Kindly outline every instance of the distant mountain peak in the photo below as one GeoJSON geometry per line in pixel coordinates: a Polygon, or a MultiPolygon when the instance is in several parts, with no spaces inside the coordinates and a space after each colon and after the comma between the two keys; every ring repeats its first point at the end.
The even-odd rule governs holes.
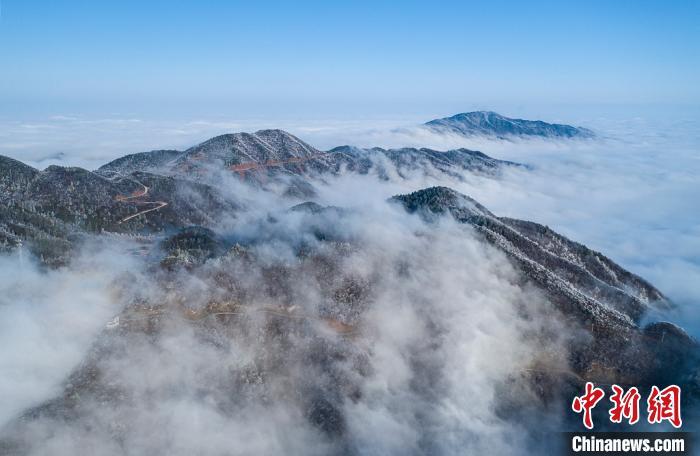
{"type": "Polygon", "coordinates": [[[589,129],[562,124],[553,124],[537,120],[527,120],[506,117],[492,111],[474,111],[457,114],[449,117],[432,120],[424,124],[430,128],[442,132],[456,133],[464,136],[517,137],[567,138],[591,138],[596,135],[589,129]]]}

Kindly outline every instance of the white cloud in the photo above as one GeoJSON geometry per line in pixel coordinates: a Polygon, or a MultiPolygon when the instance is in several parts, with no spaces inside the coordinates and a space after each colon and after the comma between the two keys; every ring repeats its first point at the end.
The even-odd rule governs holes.
{"type": "MultiPolygon", "coordinates": [[[[343,176],[320,188],[320,202],[358,209],[342,222],[331,217],[326,224],[364,247],[343,257],[343,272],[374,282],[374,297],[362,317],[363,337],[356,343],[368,370],[360,376],[351,362],[332,363],[336,374],[359,389],[358,399],[342,401],[350,449],[365,454],[432,452],[446,454],[497,448],[500,454],[523,452],[525,437],[497,413],[499,387],[534,362],[564,363],[560,340],[554,340],[546,352],[537,337],[542,327],[558,328],[546,301],[536,291],[520,286],[515,273],[502,254],[474,239],[468,228],[445,221],[435,231],[426,229],[418,219],[393,210],[383,202],[388,196],[445,183],[479,200],[496,214],[537,221],[598,250],[645,277],[682,305],[682,312],[675,316],[683,326],[694,325],[689,316],[700,298],[700,216],[696,208],[700,173],[697,122],[651,123],[639,120],[591,125],[609,137],[596,141],[572,142],[521,141],[501,142],[437,136],[423,129],[371,128],[343,123],[314,127],[280,125],[314,144],[405,145],[475,148],[493,156],[531,164],[532,170],[507,170],[500,179],[472,176],[460,181],[423,177],[381,183],[370,176],[343,176]],[[533,318],[520,318],[524,308],[533,318]]],[[[307,387],[323,387],[328,372],[308,360],[315,340],[296,334],[284,343],[265,337],[265,318],[251,317],[244,328],[226,335],[207,334],[205,340],[193,328],[176,322],[154,340],[131,339],[125,356],[107,358],[102,363],[113,382],[126,386],[135,399],[109,409],[88,403],[87,419],[95,428],[87,435],[79,427],[32,429],[34,441],[51,454],[72,454],[86,446],[96,454],[113,452],[111,432],[117,432],[136,455],[168,450],[170,454],[212,453],[326,453],[336,449],[304,416],[307,387]],[[238,398],[224,388],[233,373],[254,369],[260,364],[274,369],[262,390],[228,408],[221,405],[238,398]]],[[[76,268],[42,273],[27,265],[22,271],[13,257],[0,260],[1,344],[14,349],[0,356],[1,371],[13,373],[0,381],[0,396],[15,395],[0,421],[58,392],[65,375],[83,358],[94,336],[128,298],[112,299],[113,287],[167,302],[174,297],[160,283],[117,281],[121,274],[141,268],[131,259],[110,260],[100,256],[77,263],[76,268]]],[[[227,179],[220,185],[232,185],[230,192],[252,203],[253,211],[221,227],[231,239],[258,240],[254,249],[265,266],[278,262],[296,271],[289,283],[296,304],[314,314],[325,304],[311,275],[292,259],[293,243],[315,239],[303,231],[312,229],[301,214],[280,214],[276,223],[264,217],[265,212],[280,210],[287,204],[227,179]]],[[[78,147],[53,160],[96,162],[123,147],[119,135],[134,143],[196,142],[219,130],[252,124],[201,121],[155,126],[149,122],[113,121],[76,125],[72,119],[53,119],[70,125],[59,135],[50,132],[56,125],[23,127],[49,142],[52,136],[66,141],[78,132],[91,132],[78,147]],[[99,131],[112,133],[99,141],[110,146],[95,152],[86,152],[99,131]]],[[[188,305],[197,306],[225,292],[212,278],[231,273],[229,281],[249,293],[251,307],[267,305],[277,299],[266,294],[260,267],[233,263],[210,263],[212,275],[183,274],[176,279],[177,288],[188,305]]]]}

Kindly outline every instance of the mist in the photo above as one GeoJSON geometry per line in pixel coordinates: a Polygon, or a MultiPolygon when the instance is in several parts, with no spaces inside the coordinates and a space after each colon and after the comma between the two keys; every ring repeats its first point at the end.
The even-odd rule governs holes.
{"type": "MultiPolygon", "coordinates": [[[[695,336],[700,335],[700,321],[696,315],[700,299],[700,217],[695,196],[700,192],[700,121],[694,116],[670,117],[659,115],[652,117],[622,119],[618,117],[589,119],[584,125],[593,129],[599,136],[597,140],[561,141],[529,139],[494,140],[438,134],[424,128],[404,128],[381,131],[373,130],[359,136],[357,142],[388,147],[430,147],[441,150],[463,147],[481,151],[493,157],[528,164],[530,169],[505,169],[498,179],[468,174],[463,179],[433,178],[421,175],[385,183],[365,182],[386,196],[412,191],[432,185],[446,185],[474,198],[498,215],[534,221],[546,225],[570,238],[604,254],[631,271],[649,280],[678,304],[678,312],[663,316],[691,330],[695,336]]],[[[335,196],[329,200],[351,205],[353,190],[342,186],[327,190],[335,196]]]]}
{"type": "MultiPolygon", "coordinates": [[[[458,454],[497,449],[499,454],[522,454],[524,446],[531,447],[530,422],[517,421],[499,410],[515,394],[532,407],[542,401],[523,378],[531,366],[566,363],[565,333],[550,303],[536,290],[524,285],[504,254],[483,242],[471,229],[445,218],[434,227],[387,202],[372,177],[344,177],[329,186],[319,185],[320,201],[344,203],[331,189],[354,188],[353,204],[347,209],[327,209],[319,214],[287,210],[289,202],[271,199],[267,192],[238,193],[251,210],[215,228],[219,236],[238,247],[193,269],[162,270],[149,259],[128,255],[129,241],[120,240],[110,247],[112,257],[88,248],[72,266],[47,273],[28,263],[16,270],[18,258],[3,258],[2,268],[15,271],[4,276],[3,290],[13,290],[3,308],[8,328],[2,338],[18,352],[3,355],[2,366],[17,374],[4,379],[3,392],[16,397],[1,417],[6,425],[25,410],[58,398],[58,404],[73,404],[70,421],[51,416],[52,406],[30,424],[10,432],[30,454],[149,454],[166,451],[170,454],[388,454],[458,454]],[[149,321],[148,312],[159,312],[154,324],[149,321]],[[206,315],[194,320],[186,315],[206,315]]],[[[239,189],[241,184],[228,177],[219,184],[239,189]]]]}
{"type": "Polygon", "coordinates": [[[0,257],[0,343],[4,348],[0,357],[0,369],[3,373],[0,383],[0,395],[3,399],[0,409],[0,420],[3,424],[28,407],[58,394],[63,380],[84,358],[87,351],[106,322],[120,309],[115,294],[115,280],[137,267],[135,261],[116,248],[113,241],[111,246],[103,246],[98,250],[86,246],[83,254],[77,258],[71,269],[47,270],[40,267],[38,261],[25,252],[0,257]]]}
{"type": "MultiPolygon", "coordinates": [[[[562,142],[477,140],[441,135],[419,127],[404,126],[353,130],[353,144],[478,149],[493,157],[529,164],[528,168],[504,169],[497,177],[468,173],[458,179],[430,172],[386,179],[349,173],[315,182],[316,203],[336,207],[316,213],[288,210],[303,199],[286,199],[239,182],[236,176],[220,174],[213,178],[217,187],[246,208],[242,213],[226,215],[213,229],[229,250],[193,268],[164,269],[157,263],[164,254],[156,241],[148,258],[131,254],[132,241],[116,236],[88,243],[70,266],[48,272],[26,255],[0,257],[0,340],[7,349],[0,356],[3,375],[0,396],[13,398],[2,406],[0,422],[29,454],[183,454],[458,454],[489,451],[498,454],[523,454],[542,449],[535,436],[561,425],[561,404],[547,403],[526,381],[527,372],[545,365],[566,370],[571,333],[552,304],[538,291],[523,281],[504,254],[487,244],[469,228],[444,217],[432,226],[386,201],[389,196],[443,184],[472,197],[498,215],[539,222],[612,258],[657,286],[679,306],[675,313],[661,314],[697,334],[700,327],[694,317],[700,297],[700,220],[694,199],[700,190],[699,131],[696,121],[651,124],[640,119],[618,122],[587,124],[602,135],[599,140],[562,142]],[[71,421],[47,414],[14,432],[18,418],[55,402],[76,406],[71,421]],[[528,419],[512,411],[514,397],[518,410],[539,410],[528,419]],[[99,372],[97,379],[86,381],[83,372],[99,372]]],[[[293,131],[315,145],[344,139],[336,125],[325,129],[293,131]]],[[[97,163],[102,155],[82,155],[83,163],[97,163]]]]}

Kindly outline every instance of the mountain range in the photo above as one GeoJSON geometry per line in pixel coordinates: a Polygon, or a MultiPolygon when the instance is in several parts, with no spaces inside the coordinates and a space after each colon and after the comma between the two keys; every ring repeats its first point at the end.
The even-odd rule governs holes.
{"type": "MultiPolygon", "coordinates": [[[[378,280],[354,275],[342,264],[347,257],[362,253],[365,247],[337,228],[353,218],[353,211],[309,202],[294,206],[288,214],[274,214],[259,222],[255,232],[268,233],[279,223],[289,224],[289,217],[301,217],[300,226],[316,240],[291,243],[295,260],[270,264],[255,247],[261,238],[228,239],[202,227],[187,227],[161,240],[161,270],[155,274],[159,283],[171,292],[159,300],[136,298],[106,325],[92,350],[67,379],[59,395],[26,411],[0,432],[0,450],[7,454],[26,454],[37,450],[55,428],[74,433],[86,429],[110,442],[130,444],[143,433],[141,401],[149,401],[156,410],[181,389],[195,387],[198,395],[209,399],[225,417],[263,397],[268,401],[288,402],[289,396],[275,386],[280,377],[290,384],[304,420],[332,443],[333,453],[349,452],[343,443],[349,432],[346,403],[363,399],[361,380],[370,376],[363,341],[368,310],[377,305],[378,280]],[[160,340],[190,334],[224,360],[230,343],[255,343],[258,358],[246,368],[203,366],[205,375],[191,386],[186,378],[153,377],[159,381],[119,374],[113,370],[128,361],[128,368],[140,373],[155,364],[175,362],[180,370],[192,369],[204,360],[185,356],[165,362],[160,340]],[[298,302],[296,283],[315,283],[324,304],[312,313],[298,302]],[[183,271],[217,293],[207,292],[195,307],[185,290],[178,292],[183,271]],[[246,275],[260,276],[266,298],[261,304],[247,284],[246,275]],[[299,371],[291,361],[301,356],[305,368],[299,371]],[[261,328],[254,313],[266,316],[261,328]],[[157,359],[143,353],[154,348],[157,359]]],[[[561,398],[577,394],[585,383],[638,385],[644,392],[651,384],[680,384],[688,400],[697,400],[698,343],[677,326],[665,322],[641,323],[646,312],[673,305],[656,288],[603,256],[536,223],[499,217],[471,198],[444,187],[433,187],[390,198],[389,204],[418,216],[436,231],[447,218],[463,225],[482,241],[504,253],[520,275],[521,286],[533,287],[555,306],[552,311],[568,334],[587,334],[574,337],[566,344],[567,358],[561,365],[547,359],[551,335],[542,335],[543,360],[529,367],[518,382],[533,388],[537,395],[531,399],[541,412],[561,398]]],[[[500,400],[499,406],[511,409],[505,420],[516,418],[519,401],[500,400]]]]}
{"type": "Polygon", "coordinates": [[[381,179],[388,179],[390,171],[404,178],[412,173],[459,176],[466,171],[495,175],[504,167],[522,166],[515,163],[494,159],[480,152],[463,149],[440,152],[429,149],[362,149],[345,146],[322,152],[281,130],[263,130],[255,133],[240,133],[218,136],[184,151],[160,150],[128,155],[110,162],[94,171],[73,167],[50,166],[44,170],[38,170],[8,157],[0,157],[0,200],[4,203],[0,220],[0,246],[7,248],[26,242],[32,251],[49,263],[60,264],[65,262],[70,240],[81,233],[147,233],[191,225],[212,225],[221,213],[234,214],[241,203],[226,197],[213,181],[213,177],[222,173],[239,177],[245,182],[258,187],[282,186],[288,196],[309,197],[314,195],[312,181],[318,176],[339,174],[345,172],[361,174],[376,173],[381,179]]]}
{"type": "MultiPolygon", "coordinates": [[[[185,391],[214,404],[220,416],[232,416],[252,403],[256,411],[278,402],[293,403],[304,425],[320,433],[336,454],[353,453],[347,446],[351,418],[348,407],[365,399],[362,384],[373,376],[372,322],[386,292],[386,275],[396,275],[388,290],[427,307],[428,352],[444,344],[442,323],[430,315],[439,311],[439,302],[420,301],[433,284],[421,280],[427,266],[410,255],[427,256],[427,252],[403,251],[394,258],[373,250],[391,242],[389,237],[370,248],[361,228],[366,221],[360,208],[326,207],[314,201],[318,188],[335,185],[335,179],[359,176],[386,182],[413,182],[413,178],[456,182],[471,175],[494,180],[506,169],[528,170],[526,165],[504,161],[467,149],[440,151],[424,148],[383,149],[342,146],[323,152],[281,129],[221,135],[185,150],[159,150],[124,156],[93,171],[54,165],[40,171],[11,158],[0,156],[0,244],[5,250],[28,249],[47,268],[69,267],[85,239],[116,235],[143,236],[150,254],[144,280],[153,290],[130,289],[139,279],[122,279],[123,308],[101,331],[92,349],[53,398],[26,410],[0,432],[0,454],[29,454],[59,429],[100,435],[116,446],[141,438],[144,400],[154,409],[185,391]],[[282,202],[288,210],[253,211],[251,199],[240,196],[228,180],[282,202]],[[178,375],[141,375],[166,362],[174,347],[178,375]],[[228,364],[237,347],[251,347],[252,359],[245,358],[243,366],[228,364]],[[188,343],[200,348],[195,357],[179,353],[188,343]]],[[[484,268],[490,257],[502,258],[514,272],[505,287],[525,290],[526,295],[543,301],[552,326],[528,336],[541,344],[541,358],[498,388],[517,390],[525,385],[539,414],[581,390],[585,382],[632,385],[679,384],[688,404],[700,398],[699,343],[675,324],[650,321],[650,315],[672,309],[674,304],[653,285],[603,255],[536,222],[497,216],[473,199],[445,186],[432,186],[389,198],[383,211],[401,213],[402,226],[420,246],[457,225],[459,237],[474,239],[484,247],[484,268]]],[[[590,137],[586,129],[503,118],[493,113],[470,113],[427,123],[434,129],[456,128],[460,134],[527,135],[554,137],[590,137]]],[[[433,357],[413,356],[409,362],[416,375],[411,387],[429,399],[437,392],[433,357]]],[[[509,423],[531,406],[508,394],[499,403],[509,423]]],[[[523,304],[509,318],[534,321],[533,311],[523,304]]],[[[457,241],[449,250],[458,258],[474,254],[457,241]]]]}

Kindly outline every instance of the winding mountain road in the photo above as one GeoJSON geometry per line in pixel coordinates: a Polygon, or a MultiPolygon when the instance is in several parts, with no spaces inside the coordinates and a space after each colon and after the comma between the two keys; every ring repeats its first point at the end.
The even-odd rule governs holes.
{"type": "Polygon", "coordinates": [[[120,220],[117,224],[121,224],[127,221],[150,212],[158,210],[168,205],[168,202],[164,201],[144,201],[140,199],[147,196],[150,188],[141,182],[136,180],[131,177],[126,177],[120,174],[116,175],[121,179],[127,179],[141,186],[143,188],[134,192],[128,196],[122,195],[118,195],[115,197],[115,201],[122,202],[130,202],[136,205],[155,205],[154,207],[148,208],[126,217],[120,220]]]}

